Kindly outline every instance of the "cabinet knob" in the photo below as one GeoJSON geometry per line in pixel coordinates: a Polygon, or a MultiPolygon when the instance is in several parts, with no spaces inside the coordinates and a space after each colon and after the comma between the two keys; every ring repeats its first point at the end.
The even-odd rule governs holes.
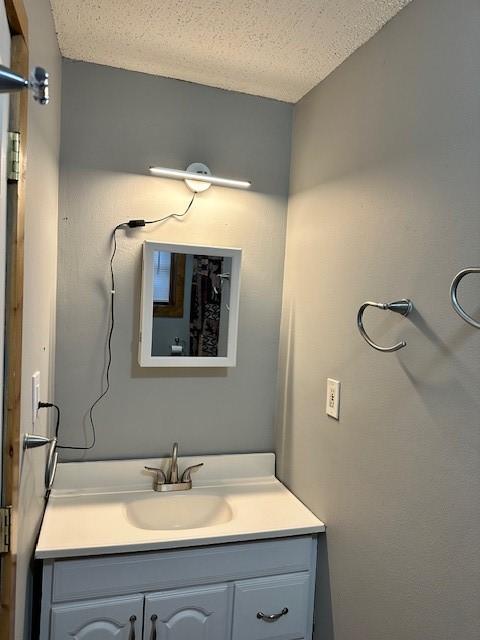
{"type": "Polygon", "coordinates": [[[136,636],[135,629],[135,623],[137,619],[138,618],[134,615],[133,615],[129,618],[130,626],[129,640],[135,640],[136,636]]]}
{"type": "Polygon", "coordinates": [[[257,618],[266,622],[274,622],[276,621],[287,614],[288,614],[288,607],[284,607],[281,612],[274,614],[267,615],[260,611],[257,614],[257,618]]]}
{"type": "Polygon", "coordinates": [[[151,629],[150,640],[157,640],[156,622],[158,618],[157,614],[152,614],[150,619],[152,624],[151,629]]]}

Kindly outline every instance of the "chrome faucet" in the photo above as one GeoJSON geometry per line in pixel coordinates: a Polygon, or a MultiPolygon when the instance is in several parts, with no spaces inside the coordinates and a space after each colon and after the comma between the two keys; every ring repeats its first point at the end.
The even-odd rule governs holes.
{"type": "Polygon", "coordinates": [[[158,492],[179,491],[190,490],[192,487],[191,473],[203,466],[204,462],[185,468],[179,481],[178,476],[178,443],[174,443],[171,456],[169,470],[167,474],[160,468],[156,467],[145,466],[144,468],[155,473],[153,485],[153,490],[158,492]]]}
{"type": "Polygon", "coordinates": [[[178,461],[177,463],[178,455],[178,444],[176,441],[173,445],[171,460],[168,478],[168,482],[171,484],[176,484],[178,481],[178,461]]]}

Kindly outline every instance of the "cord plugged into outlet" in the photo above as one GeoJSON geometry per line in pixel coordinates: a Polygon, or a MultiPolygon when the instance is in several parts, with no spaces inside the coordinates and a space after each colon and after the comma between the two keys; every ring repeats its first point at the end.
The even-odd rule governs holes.
{"type": "MultiPolygon", "coordinates": [[[[61,414],[59,406],[53,403],[47,402],[38,402],[38,409],[49,408],[54,408],[56,411],[56,424],[55,426],[54,437],[57,442],[58,440],[61,414]]],[[[56,448],[58,449],[79,450],[83,451],[87,450],[92,449],[95,443],[95,430],[94,435],[93,441],[90,445],[82,447],[83,446],[71,446],[56,444],[56,448]]]]}

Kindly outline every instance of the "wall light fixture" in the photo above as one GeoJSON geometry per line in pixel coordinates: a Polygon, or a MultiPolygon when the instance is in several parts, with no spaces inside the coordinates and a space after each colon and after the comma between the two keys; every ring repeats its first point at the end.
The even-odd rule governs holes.
{"type": "Polygon", "coordinates": [[[186,170],[178,170],[169,168],[157,167],[150,167],[149,169],[152,174],[156,176],[184,180],[188,187],[194,192],[202,192],[208,189],[212,185],[244,189],[250,188],[252,182],[212,176],[210,169],[205,164],[196,162],[190,164],[186,170]]]}

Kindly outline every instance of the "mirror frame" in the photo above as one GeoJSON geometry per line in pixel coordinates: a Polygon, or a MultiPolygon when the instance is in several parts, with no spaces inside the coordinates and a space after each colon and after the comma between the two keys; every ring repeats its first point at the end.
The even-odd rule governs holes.
{"type": "Polygon", "coordinates": [[[232,367],[236,367],[240,285],[240,275],[242,250],[238,248],[205,246],[201,245],[164,243],[146,240],[143,244],[142,278],[140,312],[139,351],[139,363],[141,367],[232,367]],[[180,356],[152,356],[153,296],[153,272],[152,267],[154,251],[164,251],[174,253],[182,253],[192,255],[203,255],[229,257],[232,261],[230,289],[227,355],[222,357],[180,356]]]}

